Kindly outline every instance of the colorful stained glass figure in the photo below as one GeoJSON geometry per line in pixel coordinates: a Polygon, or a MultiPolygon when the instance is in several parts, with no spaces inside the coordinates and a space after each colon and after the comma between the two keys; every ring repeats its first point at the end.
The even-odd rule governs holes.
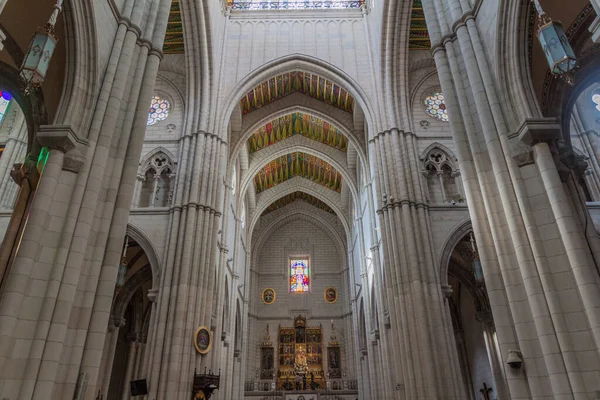
{"type": "Polygon", "coordinates": [[[290,262],[290,292],[299,293],[309,292],[309,286],[308,259],[291,259],[290,262]]]}
{"type": "Polygon", "coordinates": [[[12,99],[12,95],[9,93],[5,91],[0,91],[0,122],[2,122],[12,99]]]}
{"type": "Polygon", "coordinates": [[[448,122],[449,120],[444,97],[442,93],[436,92],[425,99],[424,103],[426,107],[426,111],[430,117],[435,118],[444,122],[448,122]]]}
{"type": "Polygon", "coordinates": [[[152,99],[148,117],[147,124],[148,126],[156,124],[157,122],[165,120],[169,115],[170,105],[169,101],[158,96],[154,96],[152,99]]]}

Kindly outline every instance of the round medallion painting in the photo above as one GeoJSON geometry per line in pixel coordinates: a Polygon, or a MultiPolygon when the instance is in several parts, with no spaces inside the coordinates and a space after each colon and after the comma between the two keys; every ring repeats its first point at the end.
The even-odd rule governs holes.
{"type": "Polygon", "coordinates": [[[272,288],[267,288],[263,290],[262,295],[262,301],[266,304],[273,304],[276,298],[276,293],[274,289],[272,288]]]}
{"type": "Polygon", "coordinates": [[[212,346],[212,336],[210,331],[206,326],[202,326],[197,328],[194,334],[194,344],[197,351],[201,354],[207,354],[212,346]]]}
{"type": "Polygon", "coordinates": [[[334,303],[336,302],[338,298],[338,294],[337,289],[333,287],[330,287],[326,289],[325,288],[324,297],[327,303],[334,303]]]}

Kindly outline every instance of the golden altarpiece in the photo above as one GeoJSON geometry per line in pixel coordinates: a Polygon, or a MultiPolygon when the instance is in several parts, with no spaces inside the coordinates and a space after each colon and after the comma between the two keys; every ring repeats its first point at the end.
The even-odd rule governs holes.
{"type": "Polygon", "coordinates": [[[261,378],[268,378],[276,374],[276,385],[278,390],[300,390],[321,389],[325,387],[325,376],[323,368],[323,338],[321,326],[313,327],[307,326],[306,319],[300,315],[295,318],[293,327],[279,326],[277,350],[277,372],[273,370],[274,349],[272,343],[266,338],[269,336],[268,331],[262,346],[261,369],[261,378]]]}

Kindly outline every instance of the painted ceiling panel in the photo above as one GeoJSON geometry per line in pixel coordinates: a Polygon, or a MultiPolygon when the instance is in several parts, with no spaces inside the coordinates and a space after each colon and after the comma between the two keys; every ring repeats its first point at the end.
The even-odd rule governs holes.
{"type": "Polygon", "coordinates": [[[276,76],[257,86],[241,99],[240,104],[244,115],[256,110],[264,106],[295,92],[300,92],[350,113],[352,113],[355,100],[347,91],[337,84],[324,78],[310,73],[296,71],[276,76]]]}
{"type": "Polygon", "coordinates": [[[431,47],[430,39],[425,20],[425,17],[421,0],[414,0],[413,4],[409,37],[409,49],[420,49],[429,50],[431,47]]]}
{"type": "Polygon", "coordinates": [[[335,168],[328,163],[315,156],[300,152],[295,152],[277,158],[266,165],[254,178],[256,193],[260,193],[288,180],[296,176],[303,177],[339,193],[341,190],[342,176],[335,168]]]}
{"type": "Polygon", "coordinates": [[[184,53],[184,48],[183,25],[181,15],[180,0],[173,0],[169,17],[165,39],[163,47],[164,54],[180,54],[184,53]]]}
{"type": "Polygon", "coordinates": [[[342,151],[346,152],[348,147],[348,139],[332,125],[316,117],[302,113],[293,113],[273,120],[255,132],[247,141],[248,150],[250,154],[265,148],[290,137],[298,134],[320,142],[342,151]]]}
{"type": "Polygon", "coordinates": [[[274,202],[263,212],[263,216],[274,211],[278,209],[286,206],[296,201],[303,201],[308,203],[320,209],[332,214],[335,214],[334,210],[330,208],[327,204],[320,200],[310,195],[303,192],[297,191],[281,198],[274,202]]]}

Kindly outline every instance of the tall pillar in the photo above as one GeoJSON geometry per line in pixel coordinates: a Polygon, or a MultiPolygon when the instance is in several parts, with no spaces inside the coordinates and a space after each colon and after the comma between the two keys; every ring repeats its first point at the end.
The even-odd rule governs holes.
{"type": "MultiPolygon", "coordinates": [[[[434,260],[428,209],[426,204],[419,160],[413,134],[394,128],[375,135],[370,141],[371,152],[374,156],[376,166],[374,174],[379,180],[378,188],[385,198],[378,212],[382,229],[386,278],[391,326],[397,336],[393,337],[388,350],[397,349],[399,360],[395,363],[400,373],[398,385],[404,390],[404,397],[408,399],[431,399],[435,398],[464,399],[465,395],[460,372],[453,368],[452,360],[455,346],[454,339],[446,328],[446,315],[439,274],[434,260]]],[[[383,398],[395,398],[395,388],[387,388],[383,398]]]]}
{"type": "MultiPolygon", "coordinates": [[[[598,353],[600,281],[591,250],[597,243],[596,233],[590,233],[587,241],[581,217],[587,215],[573,191],[566,191],[575,177],[549,149],[560,135],[560,126],[535,114],[520,122],[508,120],[503,112],[493,70],[489,66],[470,2],[463,0],[424,0],[423,5],[432,42],[434,56],[444,94],[470,212],[481,258],[492,311],[497,330],[503,366],[510,350],[520,350],[524,360],[523,369],[505,369],[509,397],[516,398],[580,399],[590,397],[598,387],[600,364],[598,353]],[[580,324],[565,323],[569,318],[576,318],[580,324]],[[535,366],[535,372],[526,366],[535,366]]],[[[516,99],[511,99],[513,108],[530,109],[516,99]]]]}
{"type": "Polygon", "coordinates": [[[137,336],[133,337],[128,337],[129,342],[129,346],[127,354],[127,359],[125,373],[123,379],[121,400],[129,400],[131,397],[130,382],[133,378],[134,371],[138,348],[137,336]]]}
{"type": "Polygon", "coordinates": [[[51,150],[12,266],[0,302],[0,397],[15,400],[47,399],[58,400],[73,398],[81,377],[87,381],[85,400],[93,400],[102,384],[98,381],[122,243],[132,199],[133,187],[145,133],[149,101],[153,93],[171,1],[125,0],[121,10],[107,67],[93,79],[101,84],[94,95],[93,108],[57,113],[59,119],[68,118],[86,128],[81,133],[65,126],[42,127],[36,141],[51,150]]]}

